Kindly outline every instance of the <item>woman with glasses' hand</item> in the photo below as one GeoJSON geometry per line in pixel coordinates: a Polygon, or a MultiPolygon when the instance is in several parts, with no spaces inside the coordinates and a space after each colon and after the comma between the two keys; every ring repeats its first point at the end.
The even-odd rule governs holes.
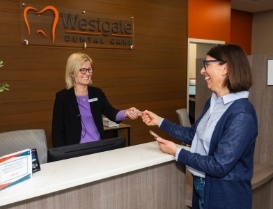
{"type": "Polygon", "coordinates": [[[134,106],[126,110],[119,110],[113,107],[110,103],[101,89],[93,86],[91,86],[92,80],[92,76],[94,69],[92,65],[92,59],[87,55],[83,53],[75,53],[70,55],[67,61],[65,74],[66,88],[56,93],[53,111],[52,132],[52,141],[53,147],[56,147],[81,143],[96,141],[100,140],[104,138],[104,133],[102,115],[118,123],[127,118],[132,119],[136,119],[142,114],[134,106]]]}
{"type": "Polygon", "coordinates": [[[159,138],[157,140],[160,150],[166,153],[174,155],[178,163],[186,165],[193,177],[193,190],[192,209],[252,209],[252,198],[251,179],[253,175],[253,164],[255,144],[258,131],[256,112],[253,106],[249,100],[249,90],[252,85],[252,79],[250,67],[247,56],[240,46],[232,44],[225,44],[216,46],[210,49],[207,54],[206,58],[203,62],[204,65],[201,71],[208,88],[212,91],[212,96],[206,103],[203,112],[192,127],[185,127],[177,125],[164,118],[158,116],[152,112],[147,110],[142,113],[142,118],[144,123],[149,126],[157,126],[171,136],[191,146],[190,150],[178,148],[172,142],[159,138]]]}

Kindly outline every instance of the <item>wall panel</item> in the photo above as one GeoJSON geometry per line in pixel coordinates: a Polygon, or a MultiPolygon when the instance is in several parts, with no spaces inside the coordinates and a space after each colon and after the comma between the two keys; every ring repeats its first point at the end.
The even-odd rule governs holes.
{"type": "Polygon", "coordinates": [[[251,13],[246,12],[232,9],[231,12],[231,25],[230,42],[236,44],[240,45],[246,52],[249,56],[251,53],[251,48],[252,28],[252,22],[253,14],[251,13]],[[243,30],[243,34],[242,32],[243,30]]]}
{"type": "Polygon", "coordinates": [[[273,54],[273,38],[272,40],[273,33],[273,29],[272,25],[273,19],[273,10],[268,10],[270,11],[266,11],[253,14],[252,35],[252,40],[251,51],[253,55],[266,54],[273,54]]]}
{"type": "MultiPolygon", "coordinates": [[[[0,93],[0,132],[21,129],[43,128],[46,132],[49,148],[51,144],[51,129],[52,111],[55,94],[58,90],[65,88],[64,75],[66,60],[70,54],[78,51],[88,53],[94,61],[95,70],[93,74],[93,85],[102,88],[113,105],[118,108],[126,108],[134,106],[142,110],[149,109],[164,117],[167,117],[175,122],[178,122],[175,110],[186,106],[187,40],[187,10],[188,6],[186,0],[176,0],[172,1],[162,0],[158,1],[150,0],[131,1],[123,0],[80,0],[76,2],[71,0],[60,1],[46,0],[39,1],[40,6],[51,5],[61,8],[78,11],[84,10],[88,13],[118,17],[134,17],[135,45],[134,50],[120,49],[110,49],[70,47],[42,46],[26,46],[22,43],[21,34],[20,12],[19,1],[2,0],[0,7],[0,60],[4,60],[4,66],[0,71],[0,83],[5,82],[10,83],[10,91],[0,93]]],[[[134,121],[125,121],[131,125],[131,144],[145,143],[154,139],[148,135],[149,128],[143,124],[141,119],[134,121]]],[[[34,0],[29,0],[25,3],[38,3],[34,0]]]]}
{"type": "Polygon", "coordinates": [[[230,28],[231,6],[230,0],[208,0],[204,1],[196,0],[189,0],[189,19],[188,37],[191,38],[203,39],[212,40],[219,40],[227,42],[230,42],[230,32],[231,34],[230,28]]]}

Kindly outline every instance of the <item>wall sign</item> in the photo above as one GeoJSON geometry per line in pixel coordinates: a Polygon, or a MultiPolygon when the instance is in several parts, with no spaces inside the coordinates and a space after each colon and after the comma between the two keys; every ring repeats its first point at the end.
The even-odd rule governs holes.
{"type": "Polygon", "coordinates": [[[267,85],[273,85],[273,60],[268,60],[268,65],[267,80],[267,85]]]}
{"type": "Polygon", "coordinates": [[[84,10],[80,11],[58,8],[55,6],[34,4],[20,3],[21,13],[21,27],[22,41],[27,45],[44,45],[78,47],[88,48],[86,47],[133,49],[134,41],[134,17],[122,17],[118,16],[116,17],[103,14],[85,11],[84,10]]]}

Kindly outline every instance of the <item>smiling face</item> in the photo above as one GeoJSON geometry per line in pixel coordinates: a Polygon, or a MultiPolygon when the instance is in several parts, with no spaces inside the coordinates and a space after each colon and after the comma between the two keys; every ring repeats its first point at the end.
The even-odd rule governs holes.
{"type": "Polygon", "coordinates": [[[219,61],[218,61],[214,58],[210,56],[207,56],[205,61],[204,62],[204,66],[201,70],[201,74],[204,76],[207,83],[208,88],[217,94],[217,96],[222,96],[230,93],[227,87],[223,87],[223,83],[228,73],[227,64],[223,64],[219,61]]]}
{"type": "Polygon", "coordinates": [[[92,75],[91,65],[90,61],[86,61],[82,63],[81,70],[82,68],[83,70],[83,71],[79,70],[76,74],[75,79],[75,85],[88,86],[91,81],[92,75]],[[88,69],[86,70],[83,69],[88,69]]]}

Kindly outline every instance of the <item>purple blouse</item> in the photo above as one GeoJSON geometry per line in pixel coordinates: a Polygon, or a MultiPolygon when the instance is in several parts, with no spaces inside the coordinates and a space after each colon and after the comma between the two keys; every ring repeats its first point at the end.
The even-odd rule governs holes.
{"type": "MultiPolygon", "coordinates": [[[[77,101],[79,108],[81,116],[82,129],[81,134],[81,139],[80,143],[92,142],[100,140],[100,135],[98,130],[95,124],[93,116],[91,113],[91,110],[90,105],[88,101],[88,95],[84,95],[86,96],[77,96],[77,101]]],[[[126,110],[120,110],[116,116],[116,121],[120,121],[125,119],[124,115],[126,110]]]]}

